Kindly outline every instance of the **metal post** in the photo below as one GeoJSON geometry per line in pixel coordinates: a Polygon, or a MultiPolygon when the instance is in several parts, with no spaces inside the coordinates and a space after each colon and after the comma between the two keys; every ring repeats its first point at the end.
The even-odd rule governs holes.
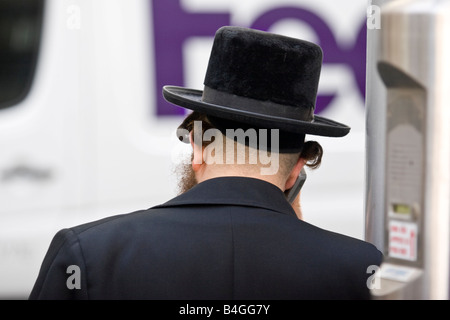
{"type": "Polygon", "coordinates": [[[449,299],[450,187],[450,39],[450,0],[394,0],[390,1],[370,1],[381,8],[381,29],[368,30],[368,50],[366,112],[366,239],[382,249],[386,258],[380,273],[381,279],[380,286],[372,291],[375,299],[449,299]]]}

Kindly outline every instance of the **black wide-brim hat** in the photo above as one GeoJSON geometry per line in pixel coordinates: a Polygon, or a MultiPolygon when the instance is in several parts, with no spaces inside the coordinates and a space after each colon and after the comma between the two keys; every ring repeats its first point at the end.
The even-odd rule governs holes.
{"type": "Polygon", "coordinates": [[[204,82],[204,91],[176,86],[163,86],[163,97],[170,103],[220,119],[243,124],[247,127],[272,128],[295,134],[308,134],[333,137],[344,137],[351,129],[346,125],[314,114],[318,87],[322,63],[322,49],[317,45],[307,41],[253,29],[225,25],[216,32],[204,82]]]}

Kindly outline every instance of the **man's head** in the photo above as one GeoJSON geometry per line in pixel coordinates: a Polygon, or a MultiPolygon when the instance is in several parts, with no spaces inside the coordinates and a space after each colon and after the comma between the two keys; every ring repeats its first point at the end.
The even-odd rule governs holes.
{"type": "MultiPolygon", "coordinates": [[[[291,176],[296,177],[304,165],[313,168],[320,167],[323,151],[319,143],[312,141],[308,141],[302,144],[302,149],[290,153],[274,151],[267,147],[259,148],[259,144],[249,142],[254,136],[245,133],[250,130],[242,131],[244,142],[238,134],[233,134],[230,139],[213,125],[207,115],[199,112],[192,112],[185,119],[178,129],[178,135],[180,140],[186,143],[190,143],[193,149],[189,163],[182,163],[178,169],[180,177],[179,184],[179,192],[182,193],[190,189],[207,175],[227,176],[225,175],[259,177],[273,182],[283,190],[289,188],[292,182],[288,181],[291,176]]],[[[269,131],[269,140],[278,140],[278,131],[269,131]]],[[[256,139],[260,135],[256,134],[256,139]]]]}
{"type": "Polygon", "coordinates": [[[346,135],[351,130],[348,126],[314,114],[317,93],[322,61],[322,51],[319,46],[311,42],[253,29],[228,26],[221,28],[216,32],[204,82],[204,90],[198,90],[174,86],[163,86],[163,95],[167,101],[193,111],[181,127],[185,142],[191,142],[193,149],[192,168],[198,181],[217,175],[232,175],[259,176],[274,183],[283,190],[292,186],[301,169],[310,160],[313,166],[319,165],[322,153],[321,146],[314,142],[304,142],[307,134],[323,136],[338,137],[346,135]],[[245,165],[239,166],[239,149],[246,160],[245,165]],[[198,117],[199,128],[195,130],[195,121],[198,117]]]}

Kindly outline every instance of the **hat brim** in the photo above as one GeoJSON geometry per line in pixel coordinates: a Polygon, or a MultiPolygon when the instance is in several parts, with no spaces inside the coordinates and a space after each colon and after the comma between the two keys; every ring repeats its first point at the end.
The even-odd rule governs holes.
{"type": "Polygon", "coordinates": [[[333,137],[341,137],[346,135],[350,132],[350,127],[338,122],[322,117],[315,115],[313,122],[304,121],[276,116],[268,115],[245,111],[226,106],[208,103],[201,100],[203,92],[199,90],[175,86],[163,86],[163,95],[166,100],[171,103],[191,110],[201,112],[210,115],[235,121],[247,123],[262,128],[275,128],[289,132],[315,135],[333,137]]]}

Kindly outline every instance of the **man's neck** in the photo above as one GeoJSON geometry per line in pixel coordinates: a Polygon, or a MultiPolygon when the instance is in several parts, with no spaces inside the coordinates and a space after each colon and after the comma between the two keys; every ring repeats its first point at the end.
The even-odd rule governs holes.
{"type": "Polygon", "coordinates": [[[284,183],[278,174],[268,175],[262,175],[259,170],[255,170],[258,168],[253,167],[249,167],[245,165],[209,165],[203,164],[201,169],[196,172],[196,178],[199,183],[206,180],[214,178],[223,177],[235,176],[242,177],[246,177],[259,179],[273,184],[277,187],[284,192],[285,182],[284,183]]]}

